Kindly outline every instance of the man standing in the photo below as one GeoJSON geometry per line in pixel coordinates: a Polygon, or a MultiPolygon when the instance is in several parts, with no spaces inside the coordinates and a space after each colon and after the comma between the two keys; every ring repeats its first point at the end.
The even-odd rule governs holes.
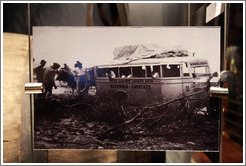
{"type": "Polygon", "coordinates": [[[73,74],[75,78],[76,84],[76,90],[77,94],[79,94],[82,86],[84,89],[86,80],[85,75],[85,70],[84,70],[81,62],[77,61],[76,65],[75,63],[75,67],[72,71],[73,74]]]}
{"type": "Polygon", "coordinates": [[[52,91],[53,85],[56,90],[57,88],[57,86],[55,84],[55,75],[57,71],[57,69],[61,66],[57,63],[54,63],[53,66],[47,67],[44,72],[43,82],[45,89],[44,95],[47,95],[48,92],[50,96],[52,93],[52,91]]]}
{"type": "Polygon", "coordinates": [[[35,74],[36,72],[37,81],[40,83],[44,82],[43,81],[44,71],[44,67],[46,63],[46,61],[45,60],[41,60],[40,65],[34,69],[35,74]]]}

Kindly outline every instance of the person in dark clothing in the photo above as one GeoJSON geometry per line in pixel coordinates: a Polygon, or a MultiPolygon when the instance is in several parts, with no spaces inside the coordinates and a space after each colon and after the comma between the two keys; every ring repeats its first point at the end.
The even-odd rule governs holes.
{"type": "Polygon", "coordinates": [[[63,69],[62,67],[61,70],[64,70],[66,72],[71,73],[71,70],[65,62],[63,69]]]}
{"type": "Polygon", "coordinates": [[[55,87],[53,88],[57,89],[57,86],[55,84],[55,75],[57,71],[57,69],[61,66],[57,63],[54,63],[53,66],[47,67],[44,72],[43,85],[44,83],[45,90],[44,94],[45,96],[49,93],[50,96],[52,93],[52,88],[55,87]]]}
{"type": "Polygon", "coordinates": [[[43,82],[44,71],[44,67],[46,63],[46,61],[45,60],[41,60],[40,65],[34,69],[35,74],[36,72],[37,81],[41,83],[43,82]]]}

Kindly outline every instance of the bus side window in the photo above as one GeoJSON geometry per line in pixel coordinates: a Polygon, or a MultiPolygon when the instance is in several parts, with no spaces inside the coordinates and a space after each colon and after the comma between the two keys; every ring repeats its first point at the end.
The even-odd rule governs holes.
{"type": "Polygon", "coordinates": [[[106,77],[106,75],[107,69],[105,68],[98,68],[97,71],[97,77],[106,77]]]}
{"type": "Polygon", "coordinates": [[[162,76],[165,77],[180,77],[180,66],[178,65],[162,65],[162,76]]]}
{"type": "Polygon", "coordinates": [[[110,68],[108,69],[112,72],[111,73],[112,78],[119,77],[118,73],[119,75],[118,70],[118,68],[110,68]]]}
{"type": "Polygon", "coordinates": [[[153,77],[155,78],[160,77],[160,66],[153,66],[152,78],[153,77]]]}
{"type": "Polygon", "coordinates": [[[125,78],[131,75],[131,68],[129,67],[121,67],[120,70],[120,76],[121,78],[125,78]]]}
{"type": "Polygon", "coordinates": [[[146,66],[147,77],[151,77],[155,78],[160,77],[160,66],[146,66]]]}
{"type": "Polygon", "coordinates": [[[145,70],[142,69],[142,66],[138,67],[132,67],[133,75],[133,77],[145,77],[145,70]]]}

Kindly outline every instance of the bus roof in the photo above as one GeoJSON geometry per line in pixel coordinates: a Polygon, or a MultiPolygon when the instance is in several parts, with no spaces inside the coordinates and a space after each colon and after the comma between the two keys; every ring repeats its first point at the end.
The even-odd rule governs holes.
{"type": "Polygon", "coordinates": [[[208,61],[205,59],[200,59],[192,57],[168,57],[164,58],[153,58],[143,59],[139,59],[128,61],[114,61],[110,63],[99,65],[96,66],[99,67],[108,67],[129,66],[144,65],[151,64],[155,65],[156,64],[162,64],[171,63],[169,64],[178,63],[185,63],[187,62],[191,64],[191,66],[203,66],[208,65],[208,61]]]}

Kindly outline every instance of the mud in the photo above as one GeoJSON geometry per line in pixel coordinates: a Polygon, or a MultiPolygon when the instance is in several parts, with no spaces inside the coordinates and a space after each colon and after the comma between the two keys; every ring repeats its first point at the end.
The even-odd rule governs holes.
{"type": "Polygon", "coordinates": [[[100,98],[96,96],[92,91],[88,94],[80,95],[74,95],[70,93],[55,93],[50,97],[46,98],[41,95],[35,95],[34,126],[34,149],[111,149],[134,150],[218,150],[218,111],[210,111],[211,107],[204,105],[195,105],[184,108],[185,103],[180,101],[161,107],[155,108],[147,106],[129,104],[122,105],[111,100],[106,97],[100,98]],[[140,111],[142,113],[136,117],[140,111]]]}

